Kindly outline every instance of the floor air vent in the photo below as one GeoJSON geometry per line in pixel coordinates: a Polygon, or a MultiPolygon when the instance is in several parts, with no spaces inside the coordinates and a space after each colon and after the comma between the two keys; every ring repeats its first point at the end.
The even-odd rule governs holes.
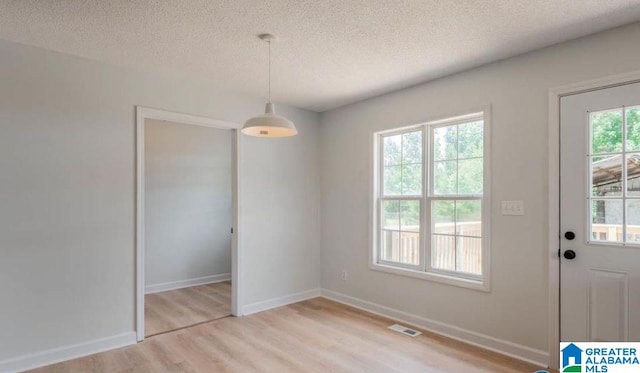
{"type": "Polygon", "coordinates": [[[412,337],[418,336],[418,335],[422,334],[421,332],[398,324],[395,324],[388,327],[390,329],[401,333],[412,337]]]}

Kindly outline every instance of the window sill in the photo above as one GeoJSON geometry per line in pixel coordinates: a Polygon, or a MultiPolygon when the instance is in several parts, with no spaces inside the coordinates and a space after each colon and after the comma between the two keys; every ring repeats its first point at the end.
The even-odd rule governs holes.
{"type": "Polygon", "coordinates": [[[426,272],[410,269],[397,267],[375,263],[368,266],[372,270],[394,274],[409,277],[460,287],[486,292],[490,292],[490,286],[487,280],[475,280],[438,273],[432,272],[426,272]]]}

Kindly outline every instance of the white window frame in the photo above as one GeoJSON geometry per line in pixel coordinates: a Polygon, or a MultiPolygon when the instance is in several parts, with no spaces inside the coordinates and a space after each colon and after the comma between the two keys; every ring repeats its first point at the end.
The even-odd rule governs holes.
{"type": "Polygon", "coordinates": [[[371,240],[369,269],[482,291],[490,292],[490,280],[491,276],[490,259],[491,248],[490,233],[491,201],[490,197],[491,155],[490,138],[490,107],[486,106],[479,110],[471,110],[463,114],[451,115],[407,126],[372,133],[371,184],[371,240]],[[431,201],[436,200],[482,200],[482,276],[431,268],[430,253],[432,225],[430,221],[431,201]],[[483,196],[465,196],[461,195],[441,196],[433,196],[432,186],[433,168],[430,160],[433,148],[432,133],[434,128],[465,123],[479,119],[483,119],[483,196]],[[421,196],[382,196],[382,170],[384,166],[382,159],[383,137],[410,132],[423,130],[423,191],[421,196]],[[420,265],[417,266],[380,260],[380,236],[382,231],[380,225],[381,203],[385,200],[421,200],[420,219],[421,225],[420,236],[421,246],[420,265]]]}

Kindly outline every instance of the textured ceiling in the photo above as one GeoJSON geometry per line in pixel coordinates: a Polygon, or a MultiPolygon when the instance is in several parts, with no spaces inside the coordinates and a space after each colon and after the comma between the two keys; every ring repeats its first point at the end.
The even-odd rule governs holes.
{"type": "Polygon", "coordinates": [[[184,0],[180,1],[158,0],[0,0],[0,38],[124,66],[161,72],[184,73],[213,82],[221,89],[264,97],[266,86],[266,46],[254,36],[269,31],[279,38],[273,46],[274,80],[274,101],[318,111],[322,111],[489,62],[635,21],[640,19],[640,0],[308,0],[184,0]]]}

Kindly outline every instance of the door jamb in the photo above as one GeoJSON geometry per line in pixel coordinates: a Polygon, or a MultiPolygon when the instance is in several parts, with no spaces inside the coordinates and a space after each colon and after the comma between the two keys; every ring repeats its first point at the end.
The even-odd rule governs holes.
{"type": "Polygon", "coordinates": [[[560,247],[560,126],[560,101],[561,97],[607,88],[640,82],[640,70],[553,88],[549,90],[548,99],[549,116],[548,123],[548,181],[549,198],[548,203],[548,282],[549,286],[548,293],[549,312],[548,317],[549,323],[548,327],[549,345],[549,367],[559,369],[560,317],[560,259],[558,254],[560,247]]]}
{"type": "Polygon", "coordinates": [[[232,130],[232,191],[233,195],[232,208],[232,225],[233,229],[232,238],[232,280],[231,311],[233,316],[238,316],[242,314],[241,307],[242,292],[240,279],[241,275],[241,241],[240,190],[241,141],[242,137],[239,132],[242,124],[193,115],[168,111],[140,106],[136,106],[136,334],[138,342],[143,341],[145,337],[144,328],[144,300],[145,290],[144,269],[145,251],[144,208],[145,204],[144,185],[145,180],[144,163],[145,148],[144,143],[145,119],[153,119],[212,128],[232,130]]]}

